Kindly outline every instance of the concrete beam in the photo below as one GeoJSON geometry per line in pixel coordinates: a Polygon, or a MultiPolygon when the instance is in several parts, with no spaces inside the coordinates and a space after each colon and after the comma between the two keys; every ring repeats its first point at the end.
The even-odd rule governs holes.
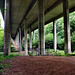
{"type": "Polygon", "coordinates": [[[4,11],[4,19],[5,23],[4,30],[4,55],[9,55],[10,53],[10,41],[11,39],[10,40],[11,35],[10,28],[10,18],[9,14],[10,16],[9,10],[10,12],[9,5],[10,7],[10,2],[9,1],[11,0],[5,0],[5,9],[8,9],[4,11]]]}
{"type": "Polygon", "coordinates": [[[53,28],[54,40],[54,50],[56,53],[57,49],[56,51],[57,47],[57,43],[56,34],[56,23],[57,22],[53,21],[53,28]]]}
{"type": "Polygon", "coordinates": [[[45,42],[44,29],[44,13],[43,0],[38,0],[38,8],[39,12],[38,17],[38,22],[39,34],[39,45],[40,55],[44,55],[45,53],[45,42]]]}
{"type": "Polygon", "coordinates": [[[68,0],[63,0],[63,7],[64,19],[64,29],[65,41],[65,54],[70,53],[71,53],[71,45],[70,32],[70,28],[69,15],[69,9],[68,0]]]}
{"type": "MultiPolygon", "coordinates": [[[[18,31],[24,20],[27,16],[33,7],[34,5],[37,1],[38,0],[32,0],[26,12],[25,13],[23,18],[20,24],[17,29],[17,32],[18,31]]],[[[16,33],[15,38],[17,34],[17,33],[16,31],[16,33]]]]}

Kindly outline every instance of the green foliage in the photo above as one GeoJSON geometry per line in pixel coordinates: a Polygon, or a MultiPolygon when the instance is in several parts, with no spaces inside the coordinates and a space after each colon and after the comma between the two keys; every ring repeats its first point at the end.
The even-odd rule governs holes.
{"type": "Polygon", "coordinates": [[[60,41],[58,43],[58,49],[63,50],[64,50],[64,39],[60,39],[60,41]]]}
{"type": "Polygon", "coordinates": [[[1,8],[1,12],[3,12],[8,9],[1,8]]]}
{"type": "Polygon", "coordinates": [[[3,68],[8,67],[6,68],[11,67],[11,65],[3,64],[4,63],[0,64],[0,72],[4,71],[3,70],[3,68]]]}
{"type": "Polygon", "coordinates": [[[11,58],[16,56],[20,56],[17,54],[12,54],[8,56],[4,56],[2,52],[2,55],[0,52],[0,72],[3,72],[3,68],[7,67],[7,68],[11,66],[12,65],[10,65],[3,63],[2,64],[2,60],[11,58]]]}
{"type": "MultiPolygon", "coordinates": [[[[45,47],[46,49],[51,48],[52,50],[53,46],[53,34],[52,33],[45,36],[45,47]]],[[[38,40],[37,38],[33,44],[34,48],[38,48],[38,40]]]]}
{"type": "Polygon", "coordinates": [[[35,30],[35,38],[37,41],[39,37],[38,36],[38,30],[39,29],[35,30]]]}
{"type": "Polygon", "coordinates": [[[52,33],[45,36],[45,47],[46,49],[51,48],[52,50],[53,46],[53,34],[52,33]]]}
{"type": "Polygon", "coordinates": [[[72,50],[73,52],[75,49],[75,30],[72,34],[71,38],[71,42],[72,50]]]}
{"type": "MultiPolygon", "coordinates": [[[[63,17],[59,19],[56,21],[57,37],[57,48],[61,50],[65,49],[64,48],[64,22],[63,17]]],[[[53,23],[50,23],[46,25],[44,29],[45,29],[45,47],[46,49],[51,48],[53,48],[53,23]]],[[[70,25],[71,33],[71,37],[72,51],[74,51],[75,49],[75,12],[72,12],[70,15],[70,25]]],[[[38,28],[35,32],[35,37],[36,41],[32,44],[36,47],[38,47],[38,28]]]]}
{"type": "Polygon", "coordinates": [[[75,30],[75,12],[72,12],[70,15],[70,24],[71,36],[72,34],[75,30]]]}
{"type": "Polygon", "coordinates": [[[7,56],[4,56],[4,54],[0,54],[0,62],[5,59],[8,59],[16,56],[20,56],[17,54],[11,54],[7,56]]]}
{"type": "Polygon", "coordinates": [[[0,64],[0,70],[4,68],[4,66],[0,64]]]}
{"type": "Polygon", "coordinates": [[[0,19],[0,28],[1,26],[1,17],[0,19]]]}
{"type": "Polygon", "coordinates": [[[64,36],[64,25],[63,18],[61,18],[57,20],[56,23],[57,36],[60,36],[62,39],[64,36]]]}
{"type": "Polygon", "coordinates": [[[53,23],[52,22],[48,24],[45,26],[45,35],[48,35],[49,33],[53,33],[53,23]]]}
{"type": "Polygon", "coordinates": [[[14,52],[15,51],[15,47],[11,47],[11,52],[14,52]]]}
{"type": "Polygon", "coordinates": [[[37,40],[35,40],[34,44],[33,42],[33,47],[36,48],[38,48],[38,38],[37,40]]]}
{"type": "MultiPolygon", "coordinates": [[[[59,56],[65,56],[64,50],[58,50],[58,48],[56,52],[54,52],[54,49],[50,49],[48,50],[50,55],[59,56]]],[[[47,52],[47,49],[46,50],[47,52]]]]}
{"type": "Polygon", "coordinates": [[[64,56],[75,56],[75,53],[70,53],[72,54],[67,54],[64,56]]]}
{"type": "Polygon", "coordinates": [[[0,26],[0,50],[1,52],[4,47],[4,31],[0,26]]]}

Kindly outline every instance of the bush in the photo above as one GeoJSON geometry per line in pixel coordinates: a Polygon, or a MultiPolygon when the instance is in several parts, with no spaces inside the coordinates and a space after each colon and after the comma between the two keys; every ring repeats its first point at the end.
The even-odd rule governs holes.
{"type": "Polygon", "coordinates": [[[45,36],[45,48],[47,49],[51,48],[49,49],[53,49],[53,34],[52,33],[45,36]]]}
{"type": "Polygon", "coordinates": [[[64,50],[64,39],[60,39],[60,41],[58,43],[58,49],[63,50],[64,50]]]}
{"type": "Polygon", "coordinates": [[[34,44],[33,42],[33,47],[36,48],[38,48],[38,38],[37,40],[35,40],[34,44]]]}
{"type": "Polygon", "coordinates": [[[75,54],[66,54],[66,56],[75,56],[75,54]]]}
{"type": "Polygon", "coordinates": [[[11,47],[11,52],[14,52],[15,51],[15,47],[11,47]]]}
{"type": "Polygon", "coordinates": [[[0,51],[3,51],[4,47],[4,31],[1,27],[0,25],[0,51]]]}
{"type": "Polygon", "coordinates": [[[75,30],[72,34],[71,40],[71,44],[72,52],[74,52],[75,50],[75,30]]]}
{"type": "Polygon", "coordinates": [[[0,64],[0,70],[4,68],[5,67],[0,64]]]}
{"type": "MultiPolygon", "coordinates": [[[[49,48],[53,49],[53,34],[52,33],[45,36],[45,48],[48,49],[49,48]]],[[[38,40],[37,38],[33,44],[33,46],[34,48],[38,48],[38,40]]]]}

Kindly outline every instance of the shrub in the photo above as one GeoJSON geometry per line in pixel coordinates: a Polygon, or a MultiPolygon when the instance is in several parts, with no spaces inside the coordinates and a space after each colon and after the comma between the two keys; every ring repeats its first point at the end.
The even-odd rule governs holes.
{"type": "Polygon", "coordinates": [[[38,48],[38,38],[37,40],[35,40],[34,44],[33,42],[33,47],[36,48],[38,48]]]}
{"type": "Polygon", "coordinates": [[[52,33],[45,36],[45,47],[46,49],[50,48],[53,49],[53,34],[52,33]]]}
{"type": "Polygon", "coordinates": [[[71,47],[73,52],[74,50],[75,52],[75,30],[72,34],[71,41],[71,46],[73,47],[71,47]]]}
{"type": "Polygon", "coordinates": [[[64,50],[64,39],[60,39],[60,41],[58,43],[58,49],[63,50],[64,50]]]}
{"type": "Polygon", "coordinates": [[[11,52],[14,52],[15,51],[15,47],[11,47],[11,52]]]}
{"type": "Polygon", "coordinates": [[[1,27],[0,25],[0,51],[2,52],[4,48],[4,31],[1,27]]]}

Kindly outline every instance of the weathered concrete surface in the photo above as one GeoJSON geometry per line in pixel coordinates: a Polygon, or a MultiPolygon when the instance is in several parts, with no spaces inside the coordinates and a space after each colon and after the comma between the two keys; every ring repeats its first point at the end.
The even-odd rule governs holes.
{"type": "Polygon", "coordinates": [[[28,55],[28,48],[27,37],[27,31],[28,33],[27,26],[27,19],[25,19],[24,26],[24,34],[25,42],[24,46],[25,50],[24,48],[25,52],[25,55],[28,55]]]}
{"type": "Polygon", "coordinates": [[[20,39],[20,51],[22,51],[22,40],[21,37],[22,39],[21,32],[21,28],[19,29],[20,39]]]}
{"type": "Polygon", "coordinates": [[[70,28],[69,15],[69,9],[68,0],[63,0],[63,7],[64,19],[64,29],[65,41],[65,51],[66,55],[67,53],[71,53],[71,43],[70,32],[70,28]]]}
{"type": "Polygon", "coordinates": [[[33,42],[35,42],[35,31],[33,31],[33,42]]]}
{"type": "MultiPolygon", "coordinates": [[[[33,4],[34,3],[31,2],[35,0],[11,0],[10,4],[12,5],[10,5],[11,9],[11,17],[12,15],[11,20],[11,24],[12,28],[11,33],[13,38],[17,36],[14,35],[16,35],[18,28],[19,27],[22,20],[24,21],[24,19],[23,18],[27,11],[29,11],[27,15],[26,16],[27,20],[28,18],[27,23],[28,25],[26,26],[30,27],[31,25],[31,30],[36,30],[34,29],[38,28],[38,18],[37,20],[38,16],[38,1],[36,0],[35,4],[33,4]],[[31,7],[32,6],[34,6],[30,9],[29,7],[31,3],[32,3],[31,7]]],[[[57,19],[57,17],[60,18],[58,17],[62,15],[59,15],[63,13],[63,1],[61,0],[56,1],[58,0],[45,0],[44,2],[44,6],[45,18],[45,22],[46,24],[49,23],[49,22],[55,20],[53,19],[57,19]]],[[[74,11],[75,9],[74,10],[75,4],[75,0],[68,0],[69,4],[69,9],[73,9],[70,11],[74,11]]],[[[1,5],[0,3],[0,8],[4,7],[3,6],[3,0],[0,0],[1,5]]]]}
{"type": "Polygon", "coordinates": [[[53,21],[53,32],[54,36],[53,34],[54,38],[54,50],[56,53],[57,49],[56,51],[57,47],[57,43],[56,34],[56,21],[53,21]]]}
{"type": "Polygon", "coordinates": [[[30,46],[30,50],[32,50],[32,37],[31,26],[29,29],[29,40],[30,46]]]}
{"type": "Polygon", "coordinates": [[[44,11],[43,0],[39,1],[41,0],[38,0],[38,12],[39,10],[38,17],[38,23],[39,35],[39,49],[40,55],[44,55],[45,53],[45,40],[44,27],[44,11]]]}
{"type": "Polygon", "coordinates": [[[4,15],[5,26],[4,27],[4,55],[9,55],[10,53],[10,42],[11,38],[10,25],[10,18],[9,14],[10,16],[9,10],[10,12],[9,7],[9,0],[7,1],[5,1],[5,9],[9,9],[7,10],[5,10],[4,15]]]}

